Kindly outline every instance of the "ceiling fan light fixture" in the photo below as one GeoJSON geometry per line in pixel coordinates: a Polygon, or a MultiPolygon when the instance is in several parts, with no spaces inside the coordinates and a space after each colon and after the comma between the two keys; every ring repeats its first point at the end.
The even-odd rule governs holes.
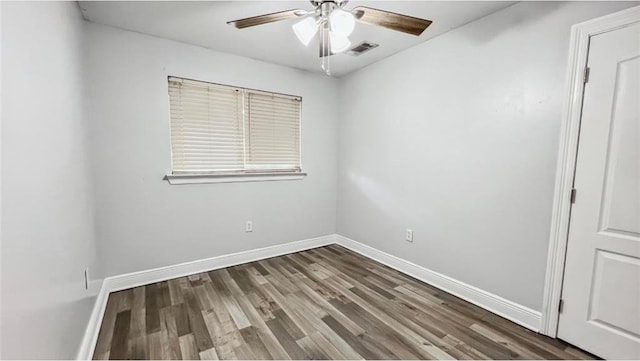
{"type": "Polygon", "coordinates": [[[331,31],[342,36],[346,37],[350,35],[354,31],[355,23],[355,19],[352,13],[346,11],[339,8],[335,8],[329,16],[329,23],[331,31]]]}
{"type": "Polygon", "coordinates": [[[292,25],[293,30],[295,34],[303,45],[308,46],[308,45],[318,31],[318,25],[316,21],[313,17],[306,17],[306,18],[292,25]]]}
{"type": "MultiPolygon", "coordinates": [[[[353,55],[362,53],[364,49],[359,51],[363,44],[352,48],[349,36],[354,32],[356,20],[361,23],[369,24],[412,35],[419,36],[432,22],[428,20],[365,6],[357,6],[350,10],[342,9],[350,0],[310,0],[314,10],[293,9],[270,13],[234,20],[226,23],[241,29],[297,18],[301,19],[292,25],[292,30],[303,45],[308,46],[315,36],[319,32],[319,50],[318,55],[321,60],[323,70],[330,76],[329,64],[331,55],[347,51],[353,55]]],[[[367,48],[373,48],[378,44],[372,44],[367,48]]]]}
{"type": "Polygon", "coordinates": [[[335,54],[343,52],[347,50],[351,45],[351,43],[347,36],[343,36],[343,35],[332,32],[329,33],[330,41],[331,53],[335,54]]]}

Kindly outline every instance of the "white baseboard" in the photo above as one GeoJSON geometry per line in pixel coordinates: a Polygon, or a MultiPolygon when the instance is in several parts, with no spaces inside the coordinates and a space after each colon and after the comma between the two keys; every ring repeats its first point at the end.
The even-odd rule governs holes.
{"type": "Polygon", "coordinates": [[[81,360],[89,360],[92,358],[105,310],[109,294],[109,292],[103,280],[97,294],[93,309],[82,340],[77,354],[76,359],[81,360]]]}
{"type": "Polygon", "coordinates": [[[175,278],[250,262],[263,259],[301,251],[326,245],[335,243],[333,234],[320,237],[277,245],[268,247],[225,255],[168,266],[110,277],[104,280],[108,283],[110,292],[136,287],[175,278]]]}
{"type": "Polygon", "coordinates": [[[319,247],[335,243],[334,235],[325,236],[267,247],[199,260],[163,267],[104,278],[99,292],[76,359],[91,359],[95,348],[109,293],[121,290],[171,279],[259,260],[319,247]]]}
{"type": "Polygon", "coordinates": [[[338,244],[436,287],[532,330],[538,332],[541,320],[541,313],[436,272],[368,246],[340,235],[335,234],[299,241],[200,260],[105,278],[99,292],[76,359],[91,359],[94,351],[105,310],[109,294],[116,291],[166,280],[268,258],[332,244],[338,244]]]}
{"type": "Polygon", "coordinates": [[[470,285],[415,264],[340,235],[335,235],[336,243],[362,255],[375,260],[397,270],[447,292],[536,332],[540,331],[541,313],[470,285]]]}

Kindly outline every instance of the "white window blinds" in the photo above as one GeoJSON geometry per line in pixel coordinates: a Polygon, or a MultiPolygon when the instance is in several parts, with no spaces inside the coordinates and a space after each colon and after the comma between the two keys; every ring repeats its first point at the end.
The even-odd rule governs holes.
{"type": "Polygon", "coordinates": [[[172,165],[174,174],[205,173],[300,172],[300,119],[301,97],[291,96],[184,79],[169,77],[169,90],[171,126],[172,165]]]}

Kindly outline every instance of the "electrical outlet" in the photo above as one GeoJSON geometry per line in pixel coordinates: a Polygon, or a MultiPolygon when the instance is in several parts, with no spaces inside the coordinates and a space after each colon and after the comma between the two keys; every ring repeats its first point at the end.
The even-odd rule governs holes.
{"type": "Polygon", "coordinates": [[[89,268],[86,268],[84,271],[84,275],[85,289],[87,289],[88,291],[89,285],[89,268]]]}
{"type": "Polygon", "coordinates": [[[413,242],[413,230],[411,229],[406,229],[406,233],[405,240],[408,242],[413,242]]]}
{"type": "Polygon", "coordinates": [[[252,221],[246,221],[245,228],[245,232],[252,232],[253,230],[253,225],[252,221]]]}

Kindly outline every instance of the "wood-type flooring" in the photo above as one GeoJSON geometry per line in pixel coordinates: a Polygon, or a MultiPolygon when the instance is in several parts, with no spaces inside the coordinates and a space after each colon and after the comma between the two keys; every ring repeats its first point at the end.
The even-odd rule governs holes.
{"type": "Polygon", "coordinates": [[[340,246],[333,245],[134,288],[110,294],[95,350],[94,359],[588,359],[592,356],[561,341],[542,336],[476,306],[340,246]]]}

